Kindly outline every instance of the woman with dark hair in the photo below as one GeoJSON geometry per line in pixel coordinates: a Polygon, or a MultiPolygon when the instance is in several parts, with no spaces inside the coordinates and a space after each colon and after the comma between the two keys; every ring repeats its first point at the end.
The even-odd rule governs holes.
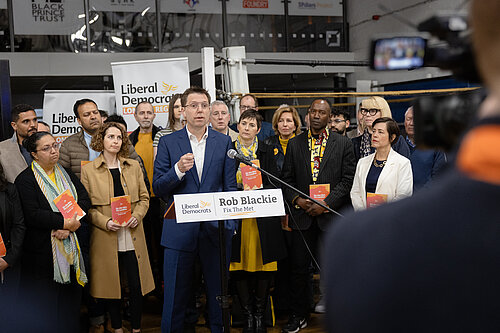
{"type": "Polygon", "coordinates": [[[183,119],[181,111],[182,107],[181,98],[182,94],[175,94],[171,97],[168,108],[169,113],[168,116],[168,123],[165,129],[160,130],[156,135],[153,142],[154,152],[154,156],[156,156],[158,143],[161,137],[179,130],[183,128],[186,122],[183,119]]]}
{"type": "Polygon", "coordinates": [[[24,294],[28,296],[32,311],[26,309],[27,318],[25,322],[36,326],[36,330],[43,331],[50,330],[56,332],[78,332],[82,287],[88,282],[76,230],[79,230],[80,224],[76,214],[70,218],[64,218],[53,200],[67,190],[85,213],[91,205],[87,192],[77,177],[70,171],[63,168],[58,164],[59,154],[59,145],[51,134],[44,132],[37,132],[25,139],[23,145],[33,158],[32,164],[17,176],[15,183],[21,200],[26,228],[23,250],[21,280],[21,288],[24,294]],[[31,321],[33,315],[39,319],[31,321]]]}
{"type": "Polygon", "coordinates": [[[1,162],[0,164],[0,243],[3,241],[3,246],[0,244],[0,249],[5,250],[5,254],[0,253],[0,302],[13,301],[16,297],[19,280],[19,275],[20,271],[18,263],[21,255],[23,242],[26,228],[23,219],[21,203],[16,189],[14,185],[7,182],[1,162]]]}
{"type": "Polygon", "coordinates": [[[375,149],[375,153],[362,158],[358,162],[351,192],[351,196],[352,204],[355,210],[362,210],[370,207],[371,200],[376,204],[398,200],[412,195],[413,185],[413,178],[410,160],[396,152],[390,147],[393,143],[400,135],[399,128],[396,122],[388,117],[383,117],[375,120],[372,125],[371,146],[375,149]]]}
{"type": "Polygon", "coordinates": [[[283,165],[287,146],[290,139],[301,133],[301,124],[300,117],[296,109],[292,106],[284,104],[279,107],[275,112],[272,119],[272,126],[276,134],[266,139],[265,143],[272,147],[275,161],[280,175],[283,165]]]}
{"type": "Polygon", "coordinates": [[[96,298],[107,299],[107,304],[111,319],[111,325],[115,332],[123,332],[122,325],[121,307],[122,291],[121,281],[126,280],[130,294],[130,303],[131,323],[133,332],[140,332],[142,312],[142,297],[154,289],[154,283],[147,249],[142,221],[149,207],[149,195],[143,177],[141,169],[137,161],[127,158],[129,150],[129,143],[127,135],[123,128],[117,123],[111,122],[104,124],[93,137],[90,145],[93,150],[101,153],[96,159],[82,168],[82,182],[89,193],[93,205],[89,210],[91,226],[90,255],[90,267],[91,275],[90,294],[96,298]],[[123,224],[119,224],[112,217],[111,198],[127,195],[130,200],[130,219],[123,224]]]}
{"type": "MultiPolygon", "coordinates": [[[[235,282],[238,296],[245,319],[243,333],[267,333],[265,313],[271,285],[277,269],[277,261],[286,257],[286,250],[279,217],[267,217],[265,218],[252,218],[242,219],[238,227],[238,231],[233,238],[230,269],[232,278],[235,282]]],[[[240,153],[252,160],[257,159],[263,169],[277,176],[277,170],[271,147],[257,139],[257,135],[261,129],[262,117],[255,109],[248,109],[241,114],[238,124],[239,135],[237,140],[233,142],[234,148],[240,153]]],[[[237,181],[239,189],[244,189],[242,171],[237,162],[237,181]]],[[[268,178],[262,175],[263,188],[273,188],[268,178]]]]}

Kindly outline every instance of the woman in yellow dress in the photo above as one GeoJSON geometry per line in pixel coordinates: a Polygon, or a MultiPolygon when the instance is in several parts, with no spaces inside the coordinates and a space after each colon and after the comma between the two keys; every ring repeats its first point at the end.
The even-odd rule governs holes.
{"type": "MultiPolygon", "coordinates": [[[[284,258],[287,255],[279,217],[268,217],[266,218],[258,218],[242,219],[239,225],[237,234],[233,237],[232,255],[230,269],[232,278],[235,282],[239,300],[241,304],[245,318],[243,333],[266,332],[265,313],[270,288],[274,275],[277,270],[277,260],[284,258]]],[[[272,148],[264,143],[258,141],[257,136],[260,130],[262,118],[256,110],[250,109],[242,113],[238,125],[239,134],[238,138],[233,144],[237,151],[252,160],[258,159],[261,167],[275,175],[278,174],[272,148]]],[[[236,174],[238,186],[243,188],[240,167],[236,174]]],[[[263,186],[273,188],[267,177],[262,174],[263,186]]]]}

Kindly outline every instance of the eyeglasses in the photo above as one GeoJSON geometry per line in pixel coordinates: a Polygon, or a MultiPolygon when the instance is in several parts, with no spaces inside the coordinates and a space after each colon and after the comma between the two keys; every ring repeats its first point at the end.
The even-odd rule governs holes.
{"type": "Polygon", "coordinates": [[[42,151],[46,153],[51,151],[51,149],[53,149],[57,151],[58,150],[59,150],[60,145],[59,143],[55,143],[53,144],[37,150],[38,151],[42,151]]]}
{"type": "Polygon", "coordinates": [[[346,120],[340,119],[333,119],[332,122],[338,124],[343,123],[341,122],[346,122],[346,120]]]}
{"type": "Polygon", "coordinates": [[[245,111],[249,109],[255,109],[255,106],[244,105],[240,105],[240,109],[241,111],[245,111]]]}
{"type": "Polygon", "coordinates": [[[202,109],[203,110],[207,110],[209,108],[209,104],[207,103],[192,103],[184,106],[187,108],[191,108],[189,109],[197,110],[200,106],[202,109]]]}
{"type": "Polygon", "coordinates": [[[368,115],[373,116],[377,114],[377,112],[380,112],[381,110],[382,109],[377,109],[373,108],[371,109],[361,108],[360,111],[362,115],[365,115],[370,114],[368,115]]]}

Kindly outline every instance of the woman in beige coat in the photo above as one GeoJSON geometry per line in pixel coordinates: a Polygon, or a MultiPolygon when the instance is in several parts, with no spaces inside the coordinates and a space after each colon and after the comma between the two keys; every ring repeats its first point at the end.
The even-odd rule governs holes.
{"type": "Polygon", "coordinates": [[[142,309],[142,296],[153,290],[154,286],[153,278],[148,256],[142,221],[148,209],[149,203],[149,196],[138,161],[126,158],[128,154],[128,139],[126,134],[118,124],[111,122],[105,124],[93,137],[90,145],[93,150],[102,152],[100,156],[82,168],[81,180],[88,192],[91,199],[92,207],[89,212],[92,227],[90,249],[90,292],[93,297],[107,299],[107,306],[110,314],[112,327],[117,332],[122,332],[120,271],[125,276],[130,291],[130,301],[131,321],[133,332],[140,332],[142,309]],[[122,225],[115,223],[112,218],[111,207],[111,198],[125,195],[130,196],[131,208],[131,218],[122,225]]]}

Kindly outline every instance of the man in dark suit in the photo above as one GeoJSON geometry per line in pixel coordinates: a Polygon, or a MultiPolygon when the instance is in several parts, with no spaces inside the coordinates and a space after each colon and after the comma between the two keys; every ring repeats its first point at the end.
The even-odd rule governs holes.
{"type": "MultiPolygon", "coordinates": [[[[346,137],[330,131],[326,128],[330,119],[331,111],[330,103],[325,99],[315,99],[309,109],[310,129],[289,141],[283,168],[283,180],[305,193],[310,193],[310,184],[329,184],[330,192],[323,201],[325,205],[337,211],[341,210],[349,201],[349,196],[353,181],[355,170],[355,162],[354,153],[351,141],[346,137]]],[[[325,209],[307,199],[297,195],[293,190],[284,190],[286,200],[291,204],[291,215],[288,226],[292,229],[292,241],[289,254],[291,265],[291,314],[288,324],[284,327],[283,332],[296,332],[307,326],[307,319],[309,315],[309,269],[312,260],[310,251],[315,251],[322,233],[330,224],[334,217],[332,213],[327,213],[325,209]]]]}
{"type": "MultiPolygon", "coordinates": [[[[154,169],[153,188],[155,194],[162,197],[167,203],[167,208],[173,201],[173,195],[180,194],[215,192],[236,190],[235,163],[226,154],[231,147],[230,137],[217,132],[207,126],[210,112],[210,96],[206,90],[197,87],[187,89],[181,97],[183,113],[187,122],[186,128],[160,138],[154,169]]],[[[189,223],[177,224],[175,219],[164,219],[161,244],[164,248],[164,279],[165,283],[162,322],[162,332],[182,332],[186,307],[189,297],[195,259],[199,256],[207,289],[207,297],[211,332],[222,332],[222,313],[216,298],[221,292],[219,264],[219,243],[217,222],[189,223]]],[[[230,250],[230,241],[236,225],[231,221],[226,221],[226,247],[230,250]]]]}
{"type": "Polygon", "coordinates": [[[421,190],[412,197],[347,217],[333,228],[328,235],[324,268],[326,274],[327,322],[328,331],[337,333],[352,332],[408,332],[500,332],[500,326],[500,222],[499,200],[500,196],[500,71],[500,29],[499,21],[500,5],[499,0],[475,0],[470,7],[472,29],[472,43],[475,53],[476,63],[489,90],[492,106],[478,110],[478,117],[483,119],[465,135],[458,151],[455,166],[429,188],[421,190]]]}

